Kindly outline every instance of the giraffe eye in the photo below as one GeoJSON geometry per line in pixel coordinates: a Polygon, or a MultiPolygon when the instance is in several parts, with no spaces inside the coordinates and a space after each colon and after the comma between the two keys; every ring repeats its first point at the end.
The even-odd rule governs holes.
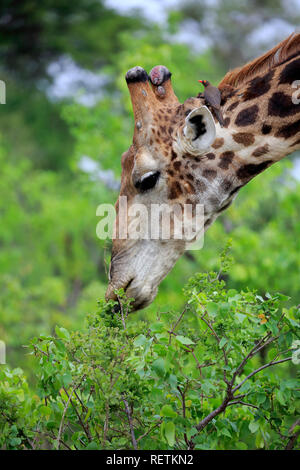
{"type": "Polygon", "coordinates": [[[157,172],[148,172],[143,175],[140,180],[135,183],[135,186],[139,191],[144,192],[154,187],[160,175],[160,172],[156,171],[157,172]]]}

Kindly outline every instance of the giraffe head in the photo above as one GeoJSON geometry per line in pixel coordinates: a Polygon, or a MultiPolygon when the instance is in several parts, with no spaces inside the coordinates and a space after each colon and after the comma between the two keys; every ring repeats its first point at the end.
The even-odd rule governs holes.
{"type": "MultiPolygon", "coordinates": [[[[125,219],[128,227],[132,220],[130,209],[137,204],[141,204],[151,213],[151,205],[164,204],[172,210],[187,204],[194,205],[198,200],[198,193],[203,183],[194,179],[194,174],[201,155],[208,151],[216,136],[215,122],[211,113],[200,99],[191,98],[180,104],[171,86],[171,74],[165,66],[158,66],[153,68],[149,75],[140,66],[127,71],[126,78],[133,106],[135,125],[133,143],[129,149],[122,157],[122,172],[120,196],[116,206],[117,212],[117,234],[124,215],[120,216],[122,198],[126,199],[125,219]]],[[[176,239],[171,235],[171,239],[152,239],[150,235],[145,239],[137,239],[116,237],[113,241],[113,246],[110,270],[110,282],[107,293],[107,298],[114,297],[113,292],[116,288],[123,287],[129,296],[135,299],[134,309],[141,308],[149,304],[155,297],[158,285],[170,270],[185,249],[186,239],[176,239]]]]}
{"type": "Polygon", "coordinates": [[[139,204],[148,211],[139,221],[148,231],[150,207],[156,204],[165,204],[170,208],[182,207],[185,203],[191,206],[203,205],[204,211],[204,230],[208,228],[222,211],[229,206],[241,188],[256,175],[281,158],[300,146],[299,136],[295,141],[295,134],[300,131],[299,117],[300,105],[293,106],[291,96],[294,91],[289,83],[299,70],[299,63],[294,63],[295,51],[300,54],[300,33],[291,45],[282,43],[267,54],[237,71],[231,72],[219,85],[222,97],[221,107],[224,119],[224,127],[220,126],[216,118],[207,107],[203,95],[189,99],[180,104],[172,88],[170,71],[164,66],[155,66],[149,75],[140,66],[127,71],[126,78],[133,106],[135,125],[132,146],[122,155],[122,172],[120,196],[116,205],[117,212],[116,233],[113,243],[107,298],[115,298],[114,290],[123,287],[128,296],[135,299],[133,308],[137,310],[143,308],[153,301],[160,283],[184,251],[189,240],[184,237],[165,239],[161,237],[153,238],[149,234],[134,238],[126,236],[120,226],[126,222],[125,233],[136,218],[136,212],[131,213],[131,208],[139,204]],[[126,199],[126,207],[120,217],[122,199],[126,199]]]}

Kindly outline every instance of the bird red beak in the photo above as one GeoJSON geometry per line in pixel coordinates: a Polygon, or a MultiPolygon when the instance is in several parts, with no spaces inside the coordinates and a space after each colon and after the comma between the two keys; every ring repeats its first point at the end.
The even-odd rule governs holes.
{"type": "Polygon", "coordinates": [[[203,84],[203,80],[199,80],[197,81],[203,84]]]}

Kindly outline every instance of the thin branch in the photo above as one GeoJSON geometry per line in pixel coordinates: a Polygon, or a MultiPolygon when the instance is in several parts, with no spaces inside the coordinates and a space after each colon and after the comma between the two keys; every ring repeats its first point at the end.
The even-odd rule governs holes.
{"type": "MultiPolygon", "coordinates": [[[[89,443],[92,439],[89,429],[88,423],[85,427],[85,425],[84,422],[83,422],[79,413],[76,407],[71,398],[71,396],[69,396],[67,391],[64,386],[64,390],[69,399],[72,406],[83,429],[89,441],[89,443]]],[[[73,392],[76,396],[78,399],[78,396],[75,391],[74,389],[73,392]]]]}
{"type": "MultiPolygon", "coordinates": [[[[200,432],[218,415],[222,413],[226,408],[230,400],[230,399],[226,394],[226,396],[221,405],[210,413],[202,420],[196,426],[197,431],[200,432]]],[[[193,438],[192,439],[197,436],[195,435],[191,437],[193,438]]]]}
{"type": "Polygon", "coordinates": [[[129,424],[131,437],[133,446],[136,451],[138,448],[137,443],[134,432],[134,428],[133,425],[131,412],[127,401],[123,395],[122,399],[124,403],[127,416],[129,424]]]}
{"type": "MultiPolygon", "coordinates": [[[[179,388],[181,387],[177,387],[177,389],[179,392],[181,396],[182,404],[182,412],[183,418],[186,418],[186,409],[185,396],[186,390],[188,386],[188,384],[187,384],[183,391],[179,388]]],[[[185,431],[184,433],[184,439],[186,444],[190,449],[190,443],[187,437],[187,435],[185,431]]]]}
{"type": "Polygon", "coordinates": [[[288,361],[289,361],[293,358],[291,357],[290,357],[277,361],[272,361],[262,366],[251,373],[241,382],[233,389],[232,393],[236,393],[234,392],[239,389],[246,381],[257,373],[264,369],[274,365],[288,361]]]}
{"type": "Polygon", "coordinates": [[[249,403],[244,402],[239,400],[237,400],[229,402],[227,406],[235,405],[238,404],[242,404],[240,405],[251,407],[259,410],[259,407],[256,406],[249,403]]]}
{"type": "Polygon", "coordinates": [[[243,368],[249,359],[250,359],[255,355],[262,349],[272,342],[278,338],[279,337],[270,338],[265,344],[265,342],[269,337],[271,333],[270,332],[265,336],[257,343],[254,346],[241,362],[235,371],[232,378],[231,383],[232,387],[234,383],[236,378],[239,373],[243,368]]]}
{"type": "Polygon", "coordinates": [[[107,437],[108,426],[109,418],[109,403],[106,399],[105,410],[105,421],[104,425],[103,442],[103,447],[104,447],[107,437]]]}
{"type": "Polygon", "coordinates": [[[187,310],[187,305],[186,305],[183,310],[179,317],[172,328],[169,332],[169,345],[171,342],[171,338],[174,333],[175,330],[178,325],[182,319],[187,310]]]}
{"type": "Polygon", "coordinates": [[[191,437],[190,442],[190,446],[193,446],[193,441],[196,436],[218,415],[222,413],[226,410],[227,406],[234,404],[241,404],[246,406],[250,406],[254,408],[258,408],[254,405],[248,404],[236,399],[233,395],[243,384],[247,380],[262,370],[268,367],[291,360],[293,358],[289,357],[278,361],[274,361],[274,360],[267,364],[257,369],[250,374],[239,384],[233,389],[232,388],[233,380],[228,384],[225,397],[221,405],[210,413],[195,426],[198,432],[198,433],[191,437]]]}
{"type": "Polygon", "coordinates": [[[137,443],[149,434],[157,427],[161,424],[162,424],[163,420],[162,419],[160,420],[146,432],[142,435],[138,437],[137,442],[137,443]]]}
{"type": "Polygon", "coordinates": [[[299,435],[300,435],[300,431],[298,431],[292,435],[289,440],[285,448],[285,450],[291,450],[293,449],[295,444],[297,440],[299,435]]]}
{"type": "MultiPolygon", "coordinates": [[[[200,317],[202,321],[204,321],[215,337],[218,343],[219,344],[221,340],[217,334],[209,321],[204,318],[207,313],[205,310],[205,313],[200,317]]],[[[229,390],[230,387],[231,389],[231,383],[228,381],[227,376],[226,370],[224,368],[223,373],[223,379],[226,384],[229,390]]],[[[224,345],[221,349],[223,353],[224,360],[226,367],[228,364],[228,359],[226,351],[224,345]]]]}
{"type": "MultiPolygon", "coordinates": [[[[290,436],[288,443],[286,445],[285,450],[291,450],[293,449],[298,437],[300,433],[300,430],[290,436]]],[[[300,425],[300,419],[297,419],[290,428],[288,433],[292,433],[294,431],[295,427],[300,425]]]]}
{"type": "Polygon", "coordinates": [[[121,317],[124,330],[126,330],[126,326],[125,322],[124,313],[123,306],[119,296],[117,296],[118,301],[120,308],[121,317]]]}
{"type": "Polygon", "coordinates": [[[66,405],[65,405],[61,420],[59,428],[58,438],[57,436],[56,444],[59,451],[60,441],[61,443],[61,437],[64,420],[66,412],[70,402],[72,395],[74,391],[75,387],[74,387],[72,391],[68,397],[68,399],[66,405]]]}

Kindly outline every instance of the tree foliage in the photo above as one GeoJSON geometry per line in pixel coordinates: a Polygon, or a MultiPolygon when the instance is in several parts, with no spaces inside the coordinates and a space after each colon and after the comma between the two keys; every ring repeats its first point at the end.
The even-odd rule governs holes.
{"type": "Polygon", "coordinates": [[[204,22],[195,9],[170,12],[168,24],[157,26],[132,15],[127,17],[105,7],[102,1],[82,0],[77,2],[44,2],[33,6],[32,2],[4,2],[1,12],[1,80],[6,81],[7,103],[0,107],[1,222],[0,239],[0,339],[6,343],[8,366],[0,365],[0,447],[10,449],[37,448],[145,448],[170,449],[193,448],[296,448],[298,434],[296,368],[299,357],[298,337],[300,252],[300,185],[291,175],[291,162],[281,162],[257,177],[242,190],[234,203],[205,234],[204,249],[185,254],[161,285],[156,301],[146,309],[127,317],[128,304],[123,302],[124,319],[112,313],[113,305],[100,302],[97,312],[84,317],[94,309],[96,298],[103,297],[107,282],[106,268],[110,245],[96,238],[96,207],[103,202],[115,204],[117,193],[77,169],[82,155],[90,156],[103,169],[113,171],[117,179],[121,170],[120,157],[131,143],[133,128],[132,110],[124,75],[129,68],[139,64],[148,71],[158,63],[170,67],[175,91],[181,101],[200,92],[197,79],[206,78],[216,85],[228,68],[229,59],[238,60],[238,52],[254,57],[258,53],[244,45],[256,17],[265,25],[281,9],[279,1],[272,13],[269,3],[218,2],[200,15],[215,14],[214,22],[204,22]],[[90,109],[73,101],[49,101],[47,72],[49,64],[66,56],[77,64],[105,76],[106,82],[102,96],[90,109]],[[200,54],[178,41],[177,33],[191,13],[210,37],[211,48],[200,54]],[[235,261],[227,272],[228,257],[224,255],[222,270],[218,277],[219,254],[228,235],[233,239],[232,254],[235,261]],[[249,374],[275,360],[284,362],[265,367],[245,381],[231,396],[228,389],[233,378],[231,393],[249,374]],[[221,406],[227,408],[207,422],[206,418],[221,406]],[[184,298],[182,287],[195,272],[211,273],[196,275],[187,285],[184,298]],[[235,376],[235,372],[252,349],[251,354],[235,376]]]}
{"type": "MultiPolygon", "coordinates": [[[[239,291],[226,288],[224,281],[220,280],[220,273],[199,274],[190,280],[185,289],[186,304],[181,312],[158,315],[155,322],[149,323],[128,315],[131,302],[119,291],[121,310],[119,314],[114,313],[114,302],[100,302],[96,313],[88,316],[85,330],[71,332],[62,327],[55,327],[56,336],[42,335],[32,340],[30,349],[38,360],[36,395],[32,396],[20,370],[3,369],[0,393],[0,421],[4,430],[0,438],[0,443],[4,448],[125,449],[281,449],[295,446],[298,429],[299,383],[292,366],[292,377],[287,379],[284,370],[290,365],[299,363],[299,307],[285,308],[286,297],[280,294],[260,296],[254,290],[239,291]],[[259,355],[263,350],[266,357],[262,365],[259,355]]],[[[221,269],[226,270],[232,262],[224,252],[221,269]]]]}

